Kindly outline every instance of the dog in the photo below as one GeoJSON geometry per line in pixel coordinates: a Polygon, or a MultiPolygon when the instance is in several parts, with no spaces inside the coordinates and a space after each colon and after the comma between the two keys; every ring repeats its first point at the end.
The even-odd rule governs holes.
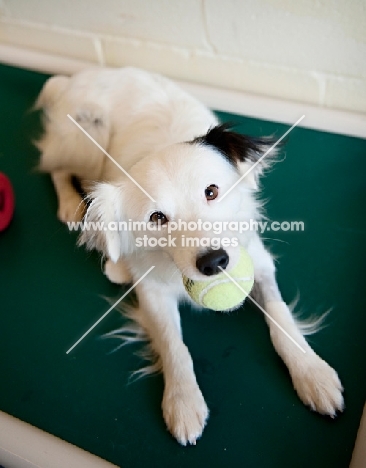
{"type": "MultiPolygon", "coordinates": [[[[105,258],[105,275],[117,284],[134,283],[139,304],[128,312],[129,317],[147,337],[155,359],[153,368],[163,371],[164,381],[162,412],[168,429],[181,445],[195,444],[202,434],[210,413],[196,380],[191,355],[183,342],[178,305],[180,301],[189,301],[197,308],[183,287],[182,274],[194,280],[206,280],[224,269],[229,273],[238,260],[240,245],[246,249],[253,261],[255,285],[251,295],[265,310],[271,338],[276,351],[286,364],[294,387],[301,400],[313,410],[332,417],[343,410],[343,388],[336,372],[314,352],[305,339],[305,331],[282,298],[276,282],[274,260],[255,230],[239,233],[228,230],[225,235],[229,241],[225,247],[202,247],[200,243],[185,248],[160,241],[166,236],[169,225],[178,220],[189,222],[241,221],[260,220],[264,213],[258,196],[260,176],[273,159],[274,150],[262,158],[275,142],[269,138],[253,138],[237,133],[219,121],[211,111],[167,78],[138,69],[128,67],[120,69],[92,69],[83,71],[71,77],[55,76],[46,81],[35,105],[44,114],[44,133],[37,145],[41,153],[40,169],[51,174],[58,199],[58,217],[62,222],[81,221],[86,210],[85,220],[105,224],[133,221],[145,223],[144,236],[149,240],[154,239],[153,247],[138,248],[136,240],[142,233],[132,230],[99,229],[83,231],[79,241],[90,249],[98,249],[105,258]],[[72,176],[79,179],[89,201],[89,207],[72,185],[72,176]],[[81,128],[96,141],[91,141],[81,128]],[[152,270],[141,280],[152,265],[152,270]],[[294,345],[287,333],[299,346],[294,345]]],[[[215,237],[201,229],[194,233],[198,240],[215,237]]],[[[175,233],[181,240],[188,231],[181,229],[175,233]]]]}

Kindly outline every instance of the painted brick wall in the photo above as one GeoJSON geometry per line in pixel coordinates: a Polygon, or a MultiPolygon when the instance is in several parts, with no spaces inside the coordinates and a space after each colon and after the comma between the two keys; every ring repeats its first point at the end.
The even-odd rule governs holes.
{"type": "Polygon", "coordinates": [[[366,112],[366,0],[102,0],[0,0],[0,43],[21,47],[110,66],[133,65],[160,72],[174,78],[231,89],[351,111],[366,112]]]}

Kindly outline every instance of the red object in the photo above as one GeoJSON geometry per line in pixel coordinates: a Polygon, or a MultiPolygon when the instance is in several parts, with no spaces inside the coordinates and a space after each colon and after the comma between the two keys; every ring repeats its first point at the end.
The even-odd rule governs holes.
{"type": "Polygon", "coordinates": [[[14,209],[14,196],[12,186],[8,178],[4,174],[0,172],[0,231],[5,230],[9,225],[13,215],[14,209]]]}

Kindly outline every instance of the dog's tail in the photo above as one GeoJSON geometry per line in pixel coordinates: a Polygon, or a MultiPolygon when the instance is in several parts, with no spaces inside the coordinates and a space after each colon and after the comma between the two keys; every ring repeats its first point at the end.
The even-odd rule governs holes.
{"type": "Polygon", "coordinates": [[[98,104],[86,96],[82,89],[77,89],[68,85],[72,79],[64,76],[56,76],[47,80],[35,104],[33,109],[43,111],[43,122],[44,132],[42,137],[34,143],[42,153],[39,167],[41,171],[51,172],[59,170],[64,170],[83,179],[90,180],[97,180],[101,175],[103,164],[105,157],[101,149],[94,143],[97,142],[106,152],[108,150],[110,135],[110,124],[107,112],[98,104]],[[90,136],[95,142],[91,141],[90,136]]]}

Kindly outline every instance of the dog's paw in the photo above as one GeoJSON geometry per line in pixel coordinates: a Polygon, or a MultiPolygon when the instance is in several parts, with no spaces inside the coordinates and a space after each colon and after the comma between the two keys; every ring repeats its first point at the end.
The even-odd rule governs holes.
{"type": "Polygon", "coordinates": [[[177,440],[180,444],[185,445],[189,444],[196,445],[197,439],[201,436],[208,417],[208,409],[197,383],[185,385],[173,385],[165,390],[162,405],[164,419],[170,432],[177,440]]]}
{"type": "Polygon", "coordinates": [[[318,356],[315,354],[307,358],[305,356],[306,364],[293,372],[292,373],[293,384],[301,400],[313,410],[325,415],[330,415],[333,419],[336,415],[337,411],[343,411],[344,406],[344,402],[342,394],[343,388],[336,371],[318,356]]]}
{"type": "Polygon", "coordinates": [[[126,284],[131,282],[132,278],[130,273],[124,261],[122,260],[118,260],[117,263],[112,262],[109,258],[104,265],[104,273],[107,277],[112,283],[121,284],[126,284]]]}
{"type": "Polygon", "coordinates": [[[59,206],[57,214],[59,220],[65,223],[70,222],[77,222],[82,220],[85,212],[85,205],[83,201],[79,195],[75,194],[75,195],[60,200],[59,206]]]}

